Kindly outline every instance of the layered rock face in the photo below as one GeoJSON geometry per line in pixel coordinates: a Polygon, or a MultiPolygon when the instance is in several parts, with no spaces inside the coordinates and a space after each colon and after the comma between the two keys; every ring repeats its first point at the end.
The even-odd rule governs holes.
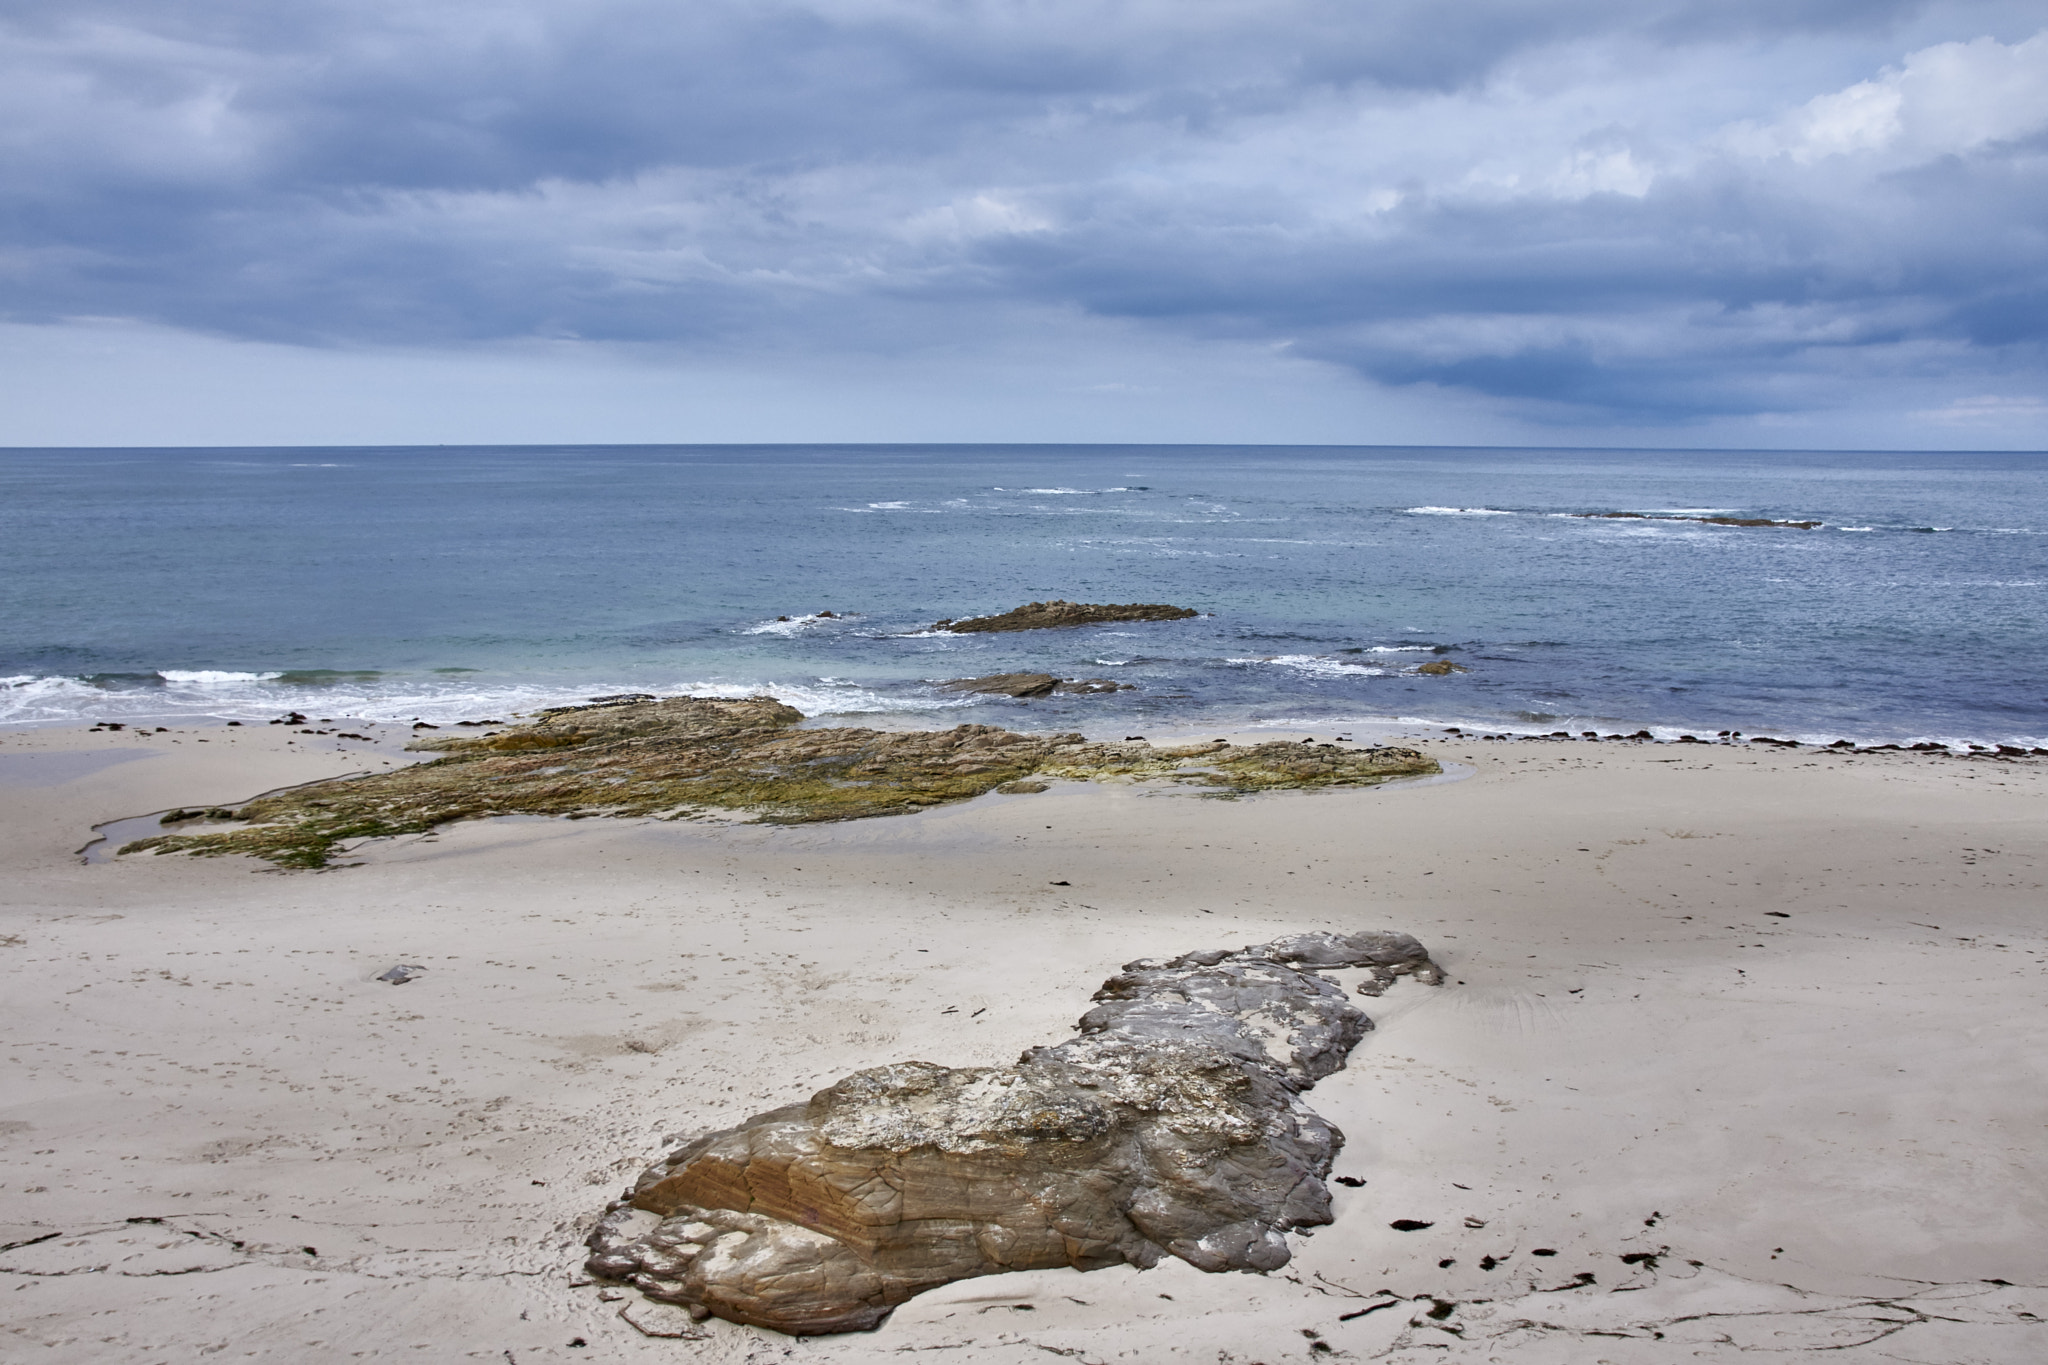
{"type": "Polygon", "coordinates": [[[1005,632],[1116,622],[1177,620],[1195,617],[1199,613],[1193,609],[1163,604],[1084,604],[1056,599],[1044,602],[1034,602],[993,616],[938,621],[932,629],[960,633],[1005,632]]]}
{"type": "Polygon", "coordinates": [[[857,1072],[799,1104],[693,1140],[648,1170],[591,1234],[588,1270],[692,1311],[800,1335],[872,1329],[912,1295],[955,1280],[1016,1270],[1153,1265],[1170,1254],[1206,1271],[1275,1269],[1289,1260],[1285,1231],[1330,1222],[1329,1172],[1343,1135],[1305,1106],[1300,1094],[1338,1068],[1372,1024],[1318,968],[1370,967],[1369,994],[1406,973],[1432,985],[1443,979],[1421,944],[1404,933],[1310,934],[1249,947],[1129,963],[1098,991],[1073,1040],[1028,1050],[1011,1068],[950,1068],[914,1061],[857,1072]]]}

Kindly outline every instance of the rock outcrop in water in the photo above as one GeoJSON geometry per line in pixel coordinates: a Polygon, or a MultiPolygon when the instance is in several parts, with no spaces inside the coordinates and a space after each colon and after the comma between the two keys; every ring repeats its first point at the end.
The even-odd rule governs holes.
{"type": "Polygon", "coordinates": [[[1248,947],[1130,963],[1102,986],[1072,1041],[1028,1050],[1013,1067],[950,1068],[914,1061],[857,1072],[797,1104],[691,1141],[649,1169],[590,1235],[589,1270],[691,1311],[801,1335],[871,1329],[912,1295],[955,1280],[1016,1270],[1153,1265],[1170,1254],[1206,1271],[1275,1269],[1289,1261],[1285,1232],[1331,1221],[1327,1176],[1343,1135],[1305,1106],[1300,1094],[1337,1069],[1372,1024],[1319,969],[1369,967],[1371,994],[1403,973],[1437,985],[1443,976],[1418,941],[1402,933],[1309,934],[1248,947]]]}
{"type": "Polygon", "coordinates": [[[1052,674],[1020,672],[951,680],[937,684],[941,690],[985,694],[1005,695],[1020,698],[1050,695],[1059,685],[1060,680],[1052,674]]]}
{"type": "Polygon", "coordinates": [[[1177,748],[1087,741],[1079,733],[1023,734],[978,724],[943,731],[887,732],[853,728],[797,729],[803,714],[769,697],[735,700],[630,696],[541,712],[533,722],[471,737],[431,734],[411,745],[444,757],[395,771],[313,783],[205,814],[230,817],[240,828],[171,833],[126,844],[120,853],[250,854],[287,867],[321,868],[349,841],[428,831],[451,822],[509,814],[683,818],[742,811],[766,822],[799,823],[899,814],[972,797],[1030,777],[1179,783],[1225,795],[1275,789],[1365,785],[1440,771],[1435,761],[1412,749],[1354,749],[1281,743],[1240,747],[1218,742],[1177,748]]]}
{"type": "Polygon", "coordinates": [[[1589,512],[1569,515],[1584,519],[1637,520],[1688,522],[1712,525],[1750,528],[1767,527],[1799,529],[1815,529],[1825,524],[1818,520],[1777,520],[1765,518],[1743,518],[1721,515],[1697,515],[1620,512],[1589,512]]]}
{"type": "Polygon", "coordinates": [[[1118,622],[1179,620],[1198,616],[1194,609],[1162,604],[1085,604],[1056,600],[1034,602],[998,615],[936,622],[932,629],[958,633],[1007,632],[1118,622]]]}
{"type": "Polygon", "coordinates": [[[941,690],[1006,695],[1018,698],[1029,698],[1061,693],[1105,693],[1134,689],[1133,685],[1100,678],[1063,680],[1049,674],[1027,672],[998,674],[974,678],[951,680],[937,684],[941,690]]]}

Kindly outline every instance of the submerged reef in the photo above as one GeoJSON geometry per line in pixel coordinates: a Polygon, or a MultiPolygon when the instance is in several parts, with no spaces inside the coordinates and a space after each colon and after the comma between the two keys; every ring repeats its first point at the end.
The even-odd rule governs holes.
{"type": "Polygon", "coordinates": [[[1014,1066],[951,1068],[913,1061],[856,1072],[800,1103],[690,1141],[647,1170],[627,1197],[611,1205],[589,1239],[588,1271],[692,1312],[802,1335],[873,1329],[910,1296],[955,1280],[1019,1270],[1154,1265],[1171,1254],[1205,1271],[1276,1269],[1290,1259],[1285,1232],[1332,1221],[1328,1176],[1343,1135],[1304,1104],[1300,1094],[1341,1067],[1372,1023],[1320,969],[1369,967],[1364,993],[1377,994],[1402,973],[1439,985],[1443,974],[1413,937],[1393,932],[1311,933],[1259,945],[1131,962],[1102,986],[1070,1042],[1027,1050],[1014,1066]]]}
{"type": "MultiPolygon", "coordinates": [[[[209,821],[231,820],[237,828],[183,831],[130,842],[120,853],[251,854],[285,867],[322,868],[344,842],[428,831],[451,822],[512,814],[686,818],[744,812],[765,823],[804,823],[897,814],[975,797],[1030,777],[1123,781],[1159,780],[1202,787],[1222,795],[1277,789],[1367,785],[1440,771],[1436,761],[1412,749],[1355,749],[1281,742],[1239,747],[1220,741],[1184,747],[1087,741],[1078,733],[1032,735],[968,724],[944,731],[886,732],[857,728],[797,728],[803,714],[767,696],[740,700],[628,695],[587,705],[544,710],[528,723],[469,737],[427,735],[411,746],[443,757],[393,771],[317,782],[204,813],[209,821]]],[[[164,823],[192,818],[192,811],[176,811],[164,823]]]]}
{"type": "Polygon", "coordinates": [[[997,615],[935,622],[933,629],[957,633],[1005,632],[1131,621],[1165,621],[1192,618],[1199,614],[1195,609],[1162,604],[1084,604],[1056,599],[1044,602],[1034,602],[997,615]]]}

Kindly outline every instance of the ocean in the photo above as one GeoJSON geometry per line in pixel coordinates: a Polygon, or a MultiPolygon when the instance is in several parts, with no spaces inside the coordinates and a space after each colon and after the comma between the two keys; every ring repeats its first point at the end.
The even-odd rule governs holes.
{"type": "Polygon", "coordinates": [[[1763,734],[1812,741],[2048,744],[2048,455],[1174,446],[679,446],[0,450],[0,725],[306,715],[428,722],[495,717],[617,692],[776,695],[823,723],[925,728],[975,722],[1106,735],[1266,726],[1334,732],[1383,724],[1456,726],[1501,733],[1763,734]],[[1184,604],[1198,619],[1011,634],[947,636],[930,624],[1048,599],[1184,604]],[[1022,700],[941,692],[935,682],[1005,671],[1116,679],[1131,690],[1022,700]],[[1716,525],[1709,517],[1819,523],[1810,527],[1716,525]],[[1414,671],[1440,659],[1469,670],[1438,677],[1414,671]]]}

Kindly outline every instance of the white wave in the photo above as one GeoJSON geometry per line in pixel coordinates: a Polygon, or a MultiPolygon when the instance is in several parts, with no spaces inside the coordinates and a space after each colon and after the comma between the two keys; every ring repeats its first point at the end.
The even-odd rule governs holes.
{"type": "Polygon", "coordinates": [[[836,621],[848,619],[841,615],[827,618],[814,613],[762,622],[744,629],[739,633],[750,635],[768,634],[786,636],[794,635],[807,627],[828,619],[836,621]]]}
{"type": "Polygon", "coordinates": [[[218,670],[158,670],[156,675],[168,683],[199,684],[234,683],[275,680],[283,675],[279,672],[253,672],[218,670]]]}
{"type": "Polygon", "coordinates": [[[886,501],[869,503],[867,507],[874,510],[894,510],[908,508],[911,504],[906,501],[886,501]]]}
{"type": "Polygon", "coordinates": [[[1513,516],[1514,512],[1500,509],[1441,506],[1426,506],[1412,507],[1404,510],[1409,514],[1424,515],[1459,516],[1513,516]]]}
{"type": "Polygon", "coordinates": [[[662,694],[735,699],[767,695],[804,713],[807,718],[869,714],[910,713],[973,706],[987,699],[966,694],[950,694],[939,697],[890,697],[853,684],[822,679],[815,683],[698,683],[683,685],[662,694]]]}
{"type": "Polygon", "coordinates": [[[1835,528],[1839,531],[1844,532],[1866,533],[1875,532],[1877,528],[1868,526],[1840,526],[1835,528]]]}
{"type": "Polygon", "coordinates": [[[695,679],[653,684],[597,681],[575,684],[485,683],[400,676],[309,685],[275,682],[276,675],[247,674],[228,681],[175,681],[162,674],[163,684],[109,688],[75,677],[21,675],[0,682],[0,726],[76,724],[108,719],[128,722],[233,719],[256,724],[291,711],[339,721],[446,725],[460,720],[525,716],[547,707],[582,704],[598,696],[637,693],[735,698],[770,695],[812,717],[928,712],[978,704],[975,698],[960,696],[889,696],[844,679],[788,682],[695,679]]]}
{"type": "Polygon", "coordinates": [[[1035,495],[1092,495],[1130,491],[1127,487],[1119,487],[1093,489],[1062,487],[1042,487],[1015,489],[996,488],[991,491],[997,492],[1011,492],[1035,495]]]}
{"type": "Polygon", "coordinates": [[[1380,646],[1370,647],[1366,652],[1377,654],[1387,654],[1417,652],[1432,653],[1436,651],[1436,646],[1430,645],[1415,645],[1413,646],[1380,646]]]}
{"type": "Polygon", "coordinates": [[[1235,665],[1268,665],[1285,668],[1310,676],[1329,677],[1359,677],[1386,676],[1387,670],[1376,665],[1347,662],[1314,655],[1284,655],[1259,658],[1229,658],[1224,662],[1235,665]]]}

